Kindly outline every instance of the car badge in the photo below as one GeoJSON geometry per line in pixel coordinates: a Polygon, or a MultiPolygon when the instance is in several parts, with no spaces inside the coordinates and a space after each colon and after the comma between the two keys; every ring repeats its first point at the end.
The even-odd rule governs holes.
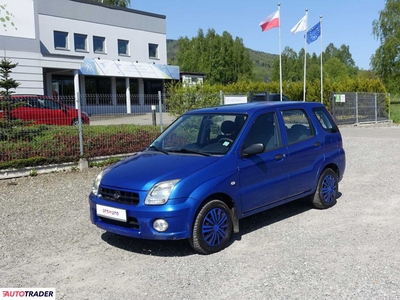
{"type": "Polygon", "coordinates": [[[118,191],[116,191],[113,195],[113,199],[116,200],[117,200],[121,197],[121,193],[118,191]]]}

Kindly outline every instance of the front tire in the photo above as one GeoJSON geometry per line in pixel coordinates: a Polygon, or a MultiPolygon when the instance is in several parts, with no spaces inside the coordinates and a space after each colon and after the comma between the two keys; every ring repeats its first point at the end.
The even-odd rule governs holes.
{"type": "Polygon", "coordinates": [[[223,202],[219,200],[213,200],[206,203],[200,210],[195,219],[193,229],[192,236],[189,240],[193,249],[202,254],[211,254],[219,251],[226,247],[230,239],[232,232],[232,219],[230,211],[227,205],[223,202]]]}
{"type": "Polygon", "coordinates": [[[335,205],[337,201],[338,187],[338,174],[331,169],[326,169],[321,175],[319,179],[315,193],[312,200],[313,205],[317,208],[324,209],[331,207],[335,205]]]}

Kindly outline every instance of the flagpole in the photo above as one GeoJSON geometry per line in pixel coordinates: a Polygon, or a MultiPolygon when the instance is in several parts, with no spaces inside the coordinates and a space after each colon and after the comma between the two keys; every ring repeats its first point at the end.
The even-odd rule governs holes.
{"type": "Polygon", "coordinates": [[[321,85],[321,103],[323,103],[323,58],[322,41],[322,15],[320,15],[320,36],[321,34],[320,43],[320,47],[321,55],[320,53],[321,61],[321,81],[320,79],[321,85]]]}
{"type": "Polygon", "coordinates": [[[282,93],[283,95],[282,86],[282,61],[281,52],[282,54],[281,47],[281,20],[280,7],[280,3],[278,3],[279,19],[279,29],[278,27],[279,35],[279,59],[280,77],[280,101],[282,101],[282,93]]]}
{"type": "MultiPolygon", "coordinates": [[[[306,39],[306,34],[304,34],[304,78],[303,95],[303,101],[307,100],[306,99],[306,59],[307,53],[306,48],[307,44],[306,39]]],[[[305,32],[307,33],[308,27],[308,9],[306,9],[306,28],[305,32]]]]}

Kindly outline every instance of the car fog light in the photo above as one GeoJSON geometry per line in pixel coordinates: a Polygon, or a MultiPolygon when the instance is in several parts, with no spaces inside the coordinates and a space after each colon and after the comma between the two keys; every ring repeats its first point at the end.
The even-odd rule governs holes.
{"type": "Polygon", "coordinates": [[[153,227],[156,231],[160,232],[164,232],[168,229],[168,225],[167,221],[166,221],[162,219],[158,219],[153,222],[153,227]]]}

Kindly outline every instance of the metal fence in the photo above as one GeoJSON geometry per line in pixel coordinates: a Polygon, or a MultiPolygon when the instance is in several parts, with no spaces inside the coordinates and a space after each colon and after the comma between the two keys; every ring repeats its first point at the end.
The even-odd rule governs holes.
{"type": "Polygon", "coordinates": [[[168,113],[166,109],[165,96],[160,93],[155,95],[133,95],[127,100],[125,95],[82,95],[76,99],[72,96],[55,97],[24,95],[13,95],[11,99],[0,99],[0,170],[17,169],[29,166],[39,166],[69,162],[76,162],[83,158],[91,159],[95,158],[120,155],[125,155],[139,151],[149,144],[167,126],[177,118],[168,113]]]}
{"type": "MultiPolygon", "coordinates": [[[[170,124],[177,118],[169,112],[173,111],[177,114],[203,106],[212,106],[224,103],[231,103],[242,102],[246,100],[247,95],[225,95],[221,92],[217,94],[191,94],[175,95],[175,103],[179,104],[179,111],[175,108],[171,96],[165,95],[160,92],[154,95],[131,95],[129,100],[125,95],[88,95],[47,97],[43,96],[14,96],[8,101],[10,106],[4,105],[4,98],[0,108],[0,173],[9,169],[19,169],[29,166],[39,166],[69,162],[76,162],[83,158],[90,160],[95,158],[120,155],[125,155],[139,151],[145,147],[170,124]]],[[[388,96],[384,94],[366,93],[332,93],[330,104],[331,113],[339,124],[355,124],[365,122],[389,121],[388,96]]]]}
{"type": "Polygon", "coordinates": [[[331,94],[330,101],[330,110],[335,119],[338,124],[352,124],[378,122],[386,122],[390,120],[389,103],[389,95],[381,93],[351,92],[335,92],[331,94]]]}

